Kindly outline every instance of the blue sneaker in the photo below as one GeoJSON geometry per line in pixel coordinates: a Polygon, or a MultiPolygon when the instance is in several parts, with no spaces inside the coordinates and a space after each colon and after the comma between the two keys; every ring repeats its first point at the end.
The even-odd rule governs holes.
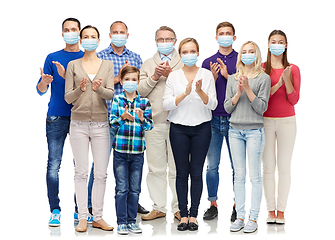
{"type": "MultiPolygon", "coordinates": [[[[89,213],[87,221],[88,224],[92,224],[93,220],[93,216],[89,213]]],[[[78,213],[76,212],[74,212],[74,222],[79,222],[78,215],[78,213]]]]}
{"type": "Polygon", "coordinates": [[[137,224],[133,223],[129,223],[131,224],[127,224],[127,229],[128,227],[129,232],[136,233],[142,233],[142,230],[137,224]]]}
{"type": "Polygon", "coordinates": [[[49,222],[49,226],[56,227],[60,226],[60,221],[61,215],[59,210],[58,209],[54,209],[52,212],[49,222]]]}
{"type": "Polygon", "coordinates": [[[119,224],[117,228],[117,230],[118,234],[125,235],[126,235],[130,232],[129,231],[126,224],[119,224]]]}

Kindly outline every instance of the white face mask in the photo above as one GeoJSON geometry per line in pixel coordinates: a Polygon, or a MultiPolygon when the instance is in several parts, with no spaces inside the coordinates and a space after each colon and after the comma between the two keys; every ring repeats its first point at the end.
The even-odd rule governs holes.
{"type": "Polygon", "coordinates": [[[63,33],[63,37],[64,41],[68,44],[75,44],[79,41],[80,37],[79,39],[79,33],[77,32],[65,32],[67,33],[63,33]]]}

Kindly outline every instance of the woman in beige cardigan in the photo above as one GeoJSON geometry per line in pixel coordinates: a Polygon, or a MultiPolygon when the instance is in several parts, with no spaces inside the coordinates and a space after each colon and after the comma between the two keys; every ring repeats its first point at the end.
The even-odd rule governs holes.
{"type": "Polygon", "coordinates": [[[100,60],[96,55],[96,49],[99,43],[99,32],[95,27],[87,26],[80,33],[80,42],[85,50],[83,58],[69,62],[66,73],[65,94],[65,99],[67,103],[72,103],[70,133],[70,141],[75,162],[75,189],[78,206],[78,214],[79,222],[76,228],[76,231],[82,232],[87,230],[87,220],[88,216],[87,201],[88,154],[89,143],[91,143],[92,154],[94,163],[94,180],[92,194],[92,201],[93,221],[92,226],[106,230],[114,230],[102,219],[103,205],[107,174],[107,168],[109,160],[110,142],[106,100],[112,99],[114,92],[114,67],[111,61],[100,60]]]}

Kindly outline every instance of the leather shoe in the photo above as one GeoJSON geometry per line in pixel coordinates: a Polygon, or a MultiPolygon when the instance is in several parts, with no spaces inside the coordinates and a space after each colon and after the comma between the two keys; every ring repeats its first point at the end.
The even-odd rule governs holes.
{"type": "Polygon", "coordinates": [[[180,211],[178,211],[174,213],[174,217],[180,221],[181,221],[181,218],[180,211]]]}
{"type": "Polygon", "coordinates": [[[150,212],[144,208],[144,207],[139,204],[138,203],[138,208],[137,213],[140,214],[147,214],[150,212]]]}
{"type": "Polygon", "coordinates": [[[152,220],[158,218],[165,217],[166,215],[167,214],[156,210],[152,210],[151,212],[145,215],[142,215],[141,218],[143,220],[152,220]]]}
{"type": "Polygon", "coordinates": [[[186,223],[180,223],[179,225],[178,223],[177,230],[180,231],[186,231],[188,228],[188,224],[186,223]]]}
{"type": "Polygon", "coordinates": [[[99,228],[106,231],[112,231],[114,228],[108,224],[102,219],[98,220],[97,222],[95,221],[92,222],[92,227],[97,228],[99,228]]]}
{"type": "Polygon", "coordinates": [[[80,219],[78,224],[77,224],[76,228],[75,228],[77,232],[86,232],[87,230],[87,220],[85,219],[80,219]]]}
{"type": "Polygon", "coordinates": [[[198,224],[193,222],[189,222],[188,227],[189,230],[192,231],[197,231],[198,229],[198,224]]]}

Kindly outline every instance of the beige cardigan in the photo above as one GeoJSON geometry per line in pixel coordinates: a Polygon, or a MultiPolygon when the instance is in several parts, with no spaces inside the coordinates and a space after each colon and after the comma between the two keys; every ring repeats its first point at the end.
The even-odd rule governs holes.
{"type": "Polygon", "coordinates": [[[114,67],[112,61],[103,60],[99,69],[94,79],[91,81],[83,67],[81,59],[77,59],[68,63],[66,74],[65,91],[65,102],[74,104],[71,110],[71,119],[81,121],[90,121],[101,122],[108,121],[106,100],[112,99],[114,94],[114,67]],[[102,80],[101,86],[96,91],[92,90],[93,81],[101,78],[102,80]],[[86,85],[86,90],[84,93],[80,87],[80,82],[84,77],[89,79],[86,85]]]}
{"type": "MultiPolygon", "coordinates": [[[[145,61],[142,66],[140,70],[140,81],[139,85],[138,90],[141,96],[148,98],[151,104],[152,108],[152,114],[154,123],[166,123],[167,121],[168,111],[164,111],[162,101],[163,103],[163,97],[167,78],[163,76],[160,77],[158,81],[154,81],[150,78],[154,73],[155,67],[162,63],[158,50],[155,55],[151,58],[145,61]]],[[[177,70],[183,67],[185,65],[181,61],[181,59],[177,51],[174,49],[173,55],[171,60],[169,64],[173,71],[177,70]]]]}

